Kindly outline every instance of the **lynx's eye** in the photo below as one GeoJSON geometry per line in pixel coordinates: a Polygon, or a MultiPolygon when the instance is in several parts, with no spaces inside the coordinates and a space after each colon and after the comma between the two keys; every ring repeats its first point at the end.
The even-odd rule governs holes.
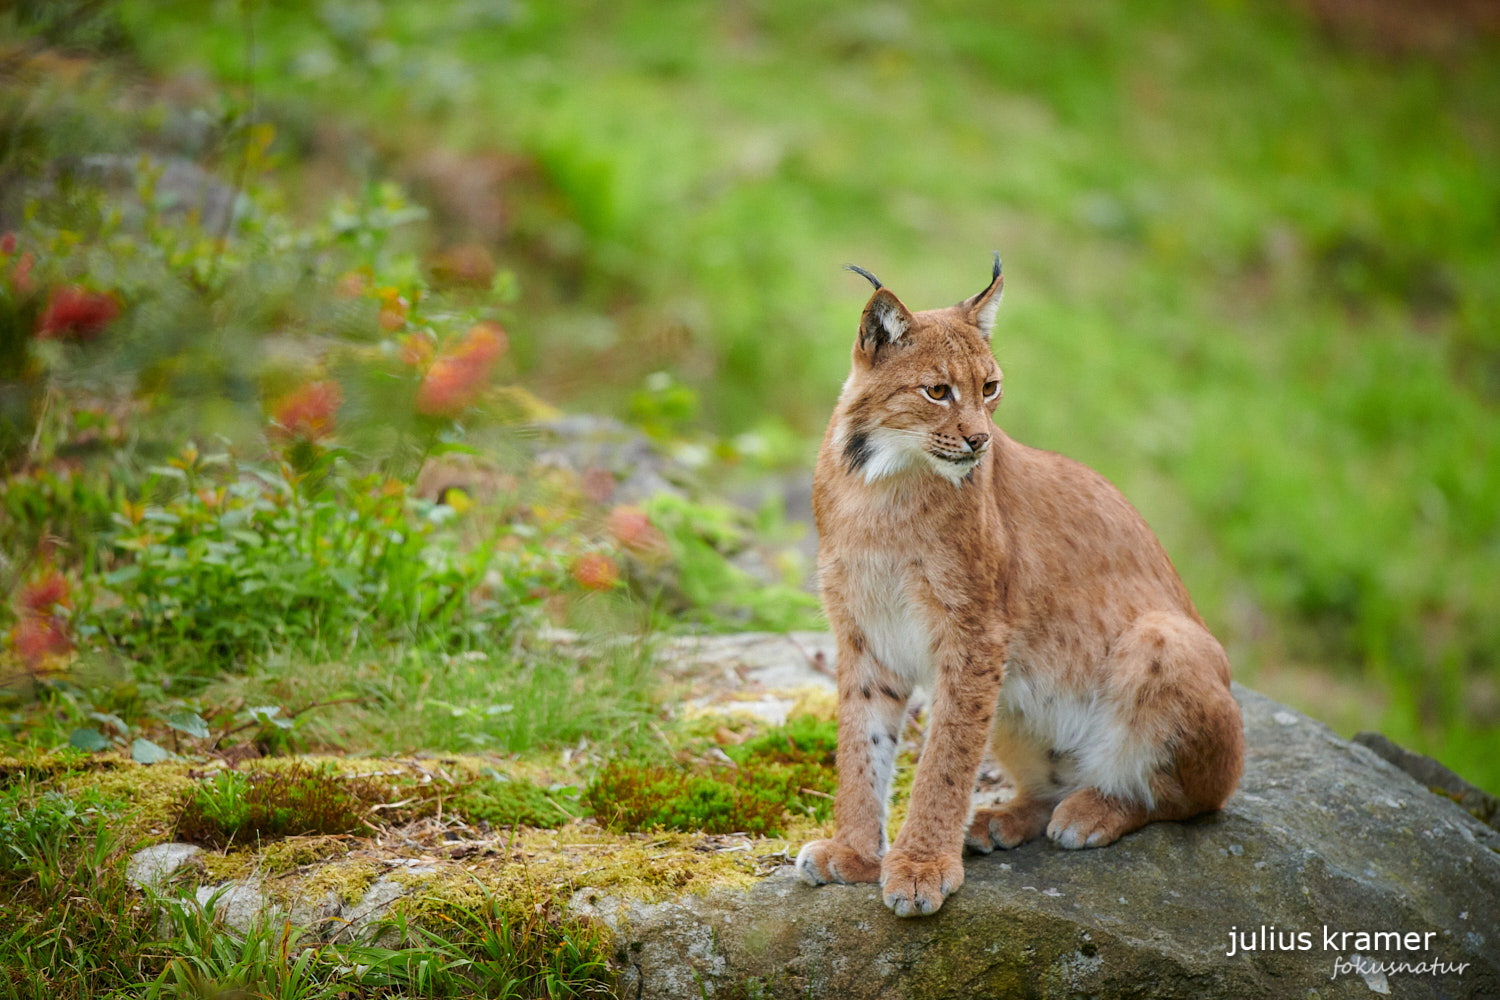
{"type": "Polygon", "coordinates": [[[936,385],[923,387],[923,392],[930,400],[937,401],[943,401],[949,398],[951,394],[950,386],[946,384],[940,384],[936,385]]]}
{"type": "Polygon", "coordinates": [[[998,380],[992,380],[985,383],[982,388],[983,395],[987,399],[992,398],[997,392],[999,388],[999,384],[998,380]]]}

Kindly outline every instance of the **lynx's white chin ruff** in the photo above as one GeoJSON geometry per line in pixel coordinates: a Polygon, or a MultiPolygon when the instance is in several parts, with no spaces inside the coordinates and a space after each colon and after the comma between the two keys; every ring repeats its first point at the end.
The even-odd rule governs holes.
{"type": "Polygon", "coordinates": [[[956,453],[950,456],[935,452],[926,432],[884,427],[878,427],[865,434],[869,455],[864,464],[863,472],[865,483],[871,483],[894,478],[902,474],[915,472],[934,473],[956,485],[962,483],[978,464],[982,457],[982,452],[956,453]]]}
{"type": "Polygon", "coordinates": [[[1150,822],[1181,819],[1222,806],[1238,782],[1243,760],[1243,734],[1223,649],[1207,630],[1165,553],[1140,516],[1108,481],[1080,464],[1011,441],[991,419],[1003,392],[989,340],[1002,285],[998,257],[989,287],[951,308],[912,313],[870,273],[856,268],[877,287],[861,317],[847,380],[819,456],[814,488],[822,598],[838,644],[839,730],[835,837],[804,845],[796,865],[807,882],[880,882],[884,903],[900,916],[931,914],[963,883],[962,851],[1017,847],[1044,833],[1064,848],[1102,847],[1150,822]],[[906,822],[888,847],[885,806],[908,699],[918,684],[931,692],[929,724],[906,822]],[[1010,802],[971,814],[970,793],[987,743],[1016,789],[1010,802]]]}

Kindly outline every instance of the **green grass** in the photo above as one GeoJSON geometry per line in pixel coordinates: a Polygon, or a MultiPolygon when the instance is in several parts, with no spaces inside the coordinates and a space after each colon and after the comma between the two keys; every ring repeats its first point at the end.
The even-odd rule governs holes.
{"type": "Polygon", "coordinates": [[[124,806],[90,796],[78,802],[56,792],[41,792],[33,782],[24,780],[0,791],[0,844],[4,844],[4,857],[0,859],[0,904],[10,916],[0,938],[0,954],[7,956],[0,979],[0,996],[25,997],[47,995],[75,998],[104,995],[110,988],[135,981],[154,964],[148,956],[152,917],[136,904],[123,872],[123,855],[130,847],[113,832],[111,820],[124,806]]]}
{"type": "Polygon", "coordinates": [[[313,710],[297,723],[296,736],[311,748],[356,748],[376,753],[501,751],[515,754],[541,747],[576,744],[579,738],[628,745],[639,737],[656,704],[654,665],[645,649],[618,649],[573,659],[544,649],[518,655],[497,643],[452,656],[417,647],[369,650],[345,660],[309,663],[299,659],[273,660],[248,677],[221,676],[206,686],[200,699],[210,704],[271,702],[296,707],[325,702],[338,706],[313,710]]]}
{"type": "MultiPolygon", "coordinates": [[[[1289,666],[1358,677],[1388,693],[1377,724],[1493,786],[1500,774],[1471,738],[1495,724],[1500,485],[1500,283],[1494,279],[1493,220],[1500,202],[1500,61],[1483,38],[1443,60],[1375,54],[1321,35],[1296,6],[1061,3],[1007,10],[956,1],[935,7],[773,3],[732,10],[682,3],[517,8],[504,17],[454,3],[389,4],[367,18],[269,7],[256,9],[257,94],[295,130],[320,113],[359,127],[399,159],[436,143],[460,151],[510,150],[527,158],[503,244],[524,279],[517,324],[526,374],[553,395],[626,406],[635,380],[657,368],[675,369],[700,390],[710,427],[805,435],[804,459],[837,391],[863,291],[837,267],[850,258],[872,268],[914,306],[946,305],[982,285],[988,249],[1003,251],[1009,288],[995,343],[1008,377],[1001,424],[1023,441],[1073,454],[1111,476],[1148,515],[1246,678],[1289,666]]],[[[171,4],[123,5],[120,23],[145,64],[164,72],[205,64],[229,88],[243,79],[246,36],[231,6],[192,20],[171,4]]]]}

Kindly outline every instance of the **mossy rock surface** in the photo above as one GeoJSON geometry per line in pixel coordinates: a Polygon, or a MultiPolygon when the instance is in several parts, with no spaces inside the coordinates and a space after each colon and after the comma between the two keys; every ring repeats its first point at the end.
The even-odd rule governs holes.
{"type": "Polygon", "coordinates": [[[713,997],[839,997],[845,1000],[935,1000],[978,997],[1305,998],[1500,996],[1500,836],[1366,749],[1338,738],[1325,727],[1256,693],[1240,689],[1249,754],[1243,785],[1223,812],[1185,823],[1157,823],[1102,850],[1066,851],[1045,840],[966,861],[966,883],[934,917],[902,920],[886,910],[875,886],[806,886],[788,866],[747,891],[722,891],[660,903],[601,900],[590,909],[615,927],[617,944],[629,963],[622,986],[628,996],[674,998],[704,994],[713,997]],[[1460,975],[1332,976],[1335,958],[1349,959],[1355,947],[1324,951],[1323,926],[1336,931],[1436,932],[1430,950],[1364,953],[1382,961],[1469,963],[1460,975]],[[1314,946],[1304,951],[1227,954],[1230,928],[1258,930],[1262,926],[1311,933],[1314,946]]]}
{"type": "MultiPolygon", "coordinates": [[[[1044,841],[966,861],[967,884],[933,917],[902,921],[883,906],[875,886],[805,886],[782,860],[820,830],[811,820],[788,832],[789,841],[683,833],[615,833],[585,821],[554,829],[468,829],[462,840],[433,816],[386,840],[315,838],[209,856],[198,854],[176,880],[178,891],[195,884],[199,900],[222,888],[231,922],[279,912],[320,936],[351,936],[399,913],[433,929],[495,901],[528,910],[544,904],[605,925],[621,975],[618,995],[639,998],[837,997],[846,1000],[935,1000],[976,997],[1305,998],[1500,996],[1500,834],[1366,748],[1340,739],[1323,726],[1254,692],[1236,688],[1245,717],[1248,756],[1244,781],[1224,811],[1186,823],[1154,824],[1105,849],[1071,852],[1044,841]],[[1323,949],[1324,929],[1436,933],[1429,950],[1363,954],[1368,959],[1468,963],[1462,974],[1329,977],[1356,948],[1323,949]],[[1310,950],[1226,954],[1230,931],[1264,927],[1311,934],[1310,950]]],[[[761,719],[799,703],[787,691],[831,689],[831,658],[805,655],[810,641],[751,634],[678,649],[678,675],[697,684],[691,704],[718,711],[746,705],[761,719]]],[[[799,753],[826,749],[793,737],[789,749],[799,753]]],[[[346,761],[344,766],[386,770],[391,763],[346,761]]],[[[476,776],[482,763],[453,761],[476,776]]]]}

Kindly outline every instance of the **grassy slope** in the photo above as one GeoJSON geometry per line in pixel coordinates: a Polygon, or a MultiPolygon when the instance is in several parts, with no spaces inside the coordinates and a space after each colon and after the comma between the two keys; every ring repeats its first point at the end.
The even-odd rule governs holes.
{"type": "MultiPolygon", "coordinates": [[[[568,284],[531,281],[516,333],[540,383],[594,405],[620,399],[638,375],[669,363],[708,388],[709,419],[727,430],[773,422],[815,433],[847,365],[847,338],[865,291],[836,267],[850,258],[875,269],[915,307],[944,304],[980,287],[992,245],[1005,253],[1010,290],[995,346],[1009,377],[1002,421],[1021,440],[1071,453],[1105,471],[1144,509],[1246,674],[1273,684],[1283,663],[1340,667],[1355,695],[1315,706],[1345,723],[1379,724],[1494,786],[1500,773],[1480,742],[1495,720],[1500,487],[1500,285],[1493,276],[1500,193],[1500,60],[1481,50],[1444,67],[1420,61],[1393,63],[1330,46],[1291,9],[1269,4],[1097,4],[1082,0],[993,11],[991,4],[877,5],[526,4],[497,19],[474,4],[443,2],[275,7],[256,13],[259,93],[274,108],[351,120],[399,157],[433,145],[521,150],[538,165],[558,208],[540,222],[514,205],[518,239],[506,250],[567,261],[568,284]],[[665,331],[686,335],[685,350],[652,350],[665,331]],[[604,362],[618,375],[601,386],[593,375],[604,362]]],[[[232,86],[243,76],[245,37],[237,6],[130,2],[123,9],[128,32],[149,66],[164,70],[201,64],[232,86]]]]}

